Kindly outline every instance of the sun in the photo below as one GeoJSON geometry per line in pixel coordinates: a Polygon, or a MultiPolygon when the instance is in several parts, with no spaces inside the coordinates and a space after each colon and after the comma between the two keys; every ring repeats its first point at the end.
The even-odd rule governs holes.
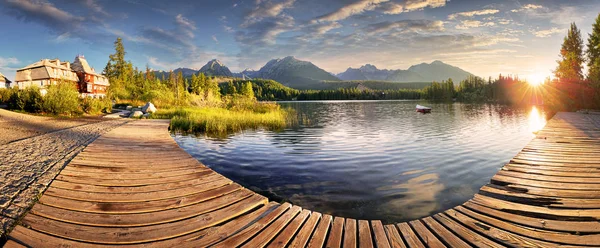
{"type": "Polygon", "coordinates": [[[532,86],[538,86],[544,83],[547,77],[546,75],[539,73],[535,73],[533,74],[529,74],[531,75],[527,76],[527,82],[532,86]]]}

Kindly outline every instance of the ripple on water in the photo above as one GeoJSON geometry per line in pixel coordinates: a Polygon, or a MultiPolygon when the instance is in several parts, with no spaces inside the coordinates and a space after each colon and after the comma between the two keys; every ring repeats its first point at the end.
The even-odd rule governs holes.
{"type": "MultiPolygon", "coordinates": [[[[460,204],[467,200],[533,137],[529,124],[539,125],[540,121],[532,122],[530,109],[515,109],[493,105],[429,104],[434,110],[432,114],[422,115],[414,111],[415,102],[404,101],[365,102],[340,101],[336,102],[283,103],[310,119],[311,124],[287,129],[283,132],[249,131],[222,139],[212,139],[199,136],[174,135],[176,141],[193,156],[220,173],[249,188],[278,201],[286,200],[305,208],[346,217],[366,219],[381,219],[387,222],[404,221],[429,215],[460,204]]],[[[537,114],[542,115],[544,111],[538,109],[537,114]]]]}

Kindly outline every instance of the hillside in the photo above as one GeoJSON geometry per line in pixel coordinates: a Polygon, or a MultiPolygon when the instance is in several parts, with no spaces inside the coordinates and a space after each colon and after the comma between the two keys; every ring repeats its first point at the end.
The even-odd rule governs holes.
{"type": "Polygon", "coordinates": [[[279,82],[286,86],[297,89],[320,89],[322,86],[322,81],[340,81],[338,78],[309,62],[299,60],[291,56],[289,56],[282,59],[273,59],[263,66],[255,75],[256,78],[271,79],[279,82]]]}
{"type": "Polygon", "coordinates": [[[233,75],[229,68],[223,64],[223,63],[216,59],[213,59],[201,68],[198,72],[203,73],[207,76],[212,76],[229,77],[233,77],[233,75]]]}
{"type": "Polygon", "coordinates": [[[411,66],[408,70],[419,74],[427,81],[439,81],[446,80],[451,77],[456,84],[463,80],[467,79],[468,77],[474,75],[458,67],[453,66],[442,62],[437,60],[429,64],[425,63],[420,64],[411,66]]]}
{"type": "Polygon", "coordinates": [[[349,68],[345,71],[337,75],[337,77],[343,80],[370,80],[394,82],[427,82],[447,80],[448,78],[452,78],[455,83],[457,83],[468,78],[472,74],[454,66],[436,60],[430,64],[424,63],[412,66],[405,70],[397,70],[379,69],[373,65],[367,64],[358,68],[349,68]]]}

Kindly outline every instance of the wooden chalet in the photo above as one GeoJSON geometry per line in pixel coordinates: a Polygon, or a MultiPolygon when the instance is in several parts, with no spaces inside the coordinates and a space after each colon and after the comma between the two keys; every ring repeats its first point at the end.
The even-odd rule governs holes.
{"type": "Polygon", "coordinates": [[[0,88],[10,88],[11,81],[6,78],[1,72],[0,74],[0,88]]]}
{"type": "Polygon", "coordinates": [[[79,91],[82,96],[99,97],[105,97],[108,89],[109,81],[107,77],[96,72],[94,68],[90,67],[87,61],[83,55],[77,55],[75,60],[71,66],[72,70],[75,72],[79,79],[78,87],[79,91]]]}
{"type": "Polygon", "coordinates": [[[58,59],[48,60],[50,59],[43,59],[39,61],[18,70],[15,77],[16,86],[18,86],[21,90],[34,85],[40,87],[42,94],[46,94],[46,89],[48,85],[55,84],[61,80],[76,83],[80,80],[71,68],[71,65],[69,61],[62,62],[58,59]]]}
{"type": "Polygon", "coordinates": [[[22,89],[35,85],[39,87],[43,95],[45,94],[48,85],[55,84],[62,80],[76,84],[79,92],[82,97],[105,97],[109,83],[108,78],[96,72],[88,63],[83,55],[77,55],[73,64],[67,61],[62,62],[57,59],[50,60],[48,59],[43,59],[33,64],[17,70],[15,81],[15,85],[22,89]]]}

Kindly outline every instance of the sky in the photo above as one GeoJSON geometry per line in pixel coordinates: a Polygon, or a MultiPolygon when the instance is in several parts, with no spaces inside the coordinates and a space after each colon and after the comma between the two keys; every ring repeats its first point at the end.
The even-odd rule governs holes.
{"type": "Polygon", "coordinates": [[[181,67],[198,69],[212,59],[218,59],[235,72],[248,68],[257,70],[269,60],[289,56],[308,61],[332,73],[337,73],[369,63],[381,69],[406,69],[411,65],[438,60],[454,65],[482,77],[512,74],[532,80],[548,77],[556,67],[560,46],[571,22],[575,22],[581,30],[585,42],[596,17],[600,12],[600,0],[537,1],[497,0],[283,0],[9,0],[0,0],[0,72],[13,79],[16,70],[44,58],[56,58],[73,61],[76,55],[83,54],[97,71],[101,71],[114,51],[113,43],[117,37],[122,37],[127,54],[125,58],[141,69],[148,67],[158,70],[169,70],[181,67]]]}

